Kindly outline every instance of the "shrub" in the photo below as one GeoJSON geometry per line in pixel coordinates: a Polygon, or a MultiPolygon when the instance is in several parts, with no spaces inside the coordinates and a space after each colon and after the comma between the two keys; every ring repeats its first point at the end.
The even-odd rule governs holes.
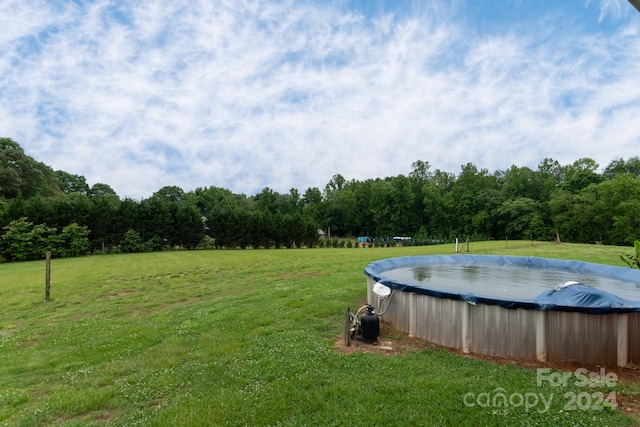
{"type": "Polygon", "coordinates": [[[120,243],[120,251],[127,253],[144,252],[144,246],[143,241],[139,234],[134,229],[129,229],[124,235],[122,240],[120,243]]]}

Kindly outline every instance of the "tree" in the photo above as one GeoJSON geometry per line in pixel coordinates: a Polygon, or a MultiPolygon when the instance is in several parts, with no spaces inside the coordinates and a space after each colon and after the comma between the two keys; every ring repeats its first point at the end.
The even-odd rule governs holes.
{"type": "Polygon", "coordinates": [[[197,207],[204,216],[216,211],[221,211],[222,209],[235,207],[241,205],[243,196],[234,195],[230,190],[212,186],[207,188],[197,188],[193,194],[193,199],[197,207]]]}
{"type": "Polygon", "coordinates": [[[301,197],[299,191],[295,188],[290,188],[288,198],[289,203],[288,210],[289,213],[296,214],[300,212],[302,206],[301,201],[301,197]]]}
{"type": "Polygon", "coordinates": [[[177,206],[177,210],[173,218],[173,235],[171,239],[174,243],[189,249],[194,249],[200,244],[204,236],[204,232],[202,224],[202,216],[196,206],[188,202],[182,202],[177,206]]]}
{"type": "Polygon", "coordinates": [[[120,201],[116,196],[107,195],[102,197],[90,197],[92,203],[89,215],[87,221],[87,226],[91,231],[90,236],[92,248],[101,251],[106,248],[116,244],[120,240],[123,233],[119,228],[118,218],[117,213],[120,205],[120,201]]]}
{"type": "Polygon", "coordinates": [[[289,194],[281,194],[274,191],[275,197],[273,208],[275,212],[282,214],[292,214],[296,213],[298,206],[299,198],[299,194],[296,189],[291,189],[289,194]]]}
{"type": "Polygon", "coordinates": [[[350,234],[356,231],[356,214],[357,202],[354,192],[346,186],[346,181],[342,175],[336,174],[325,187],[325,191],[323,203],[323,221],[327,228],[330,228],[333,234],[338,235],[343,235],[350,234]]]}
{"type": "Polygon", "coordinates": [[[90,189],[88,185],[84,176],[78,175],[74,175],[58,169],[55,173],[57,179],[58,185],[64,194],[78,193],[83,194],[88,194],[90,189]]]}
{"type": "Polygon", "coordinates": [[[430,172],[430,166],[429,162],[418,160],[411,165],[412,169],[409,176],[411,183],[413,195],[413,206],[411,207],[412,213],[417,220],[416,226],[423,227],[425,222],[424,215],[424,201],[423,188],[434,175],[430,172]]]}
{"type": "Polygon", "coordinates": [[[436,170],[431,179],[424,185],[422,190],[424,202],[424,215],[427,234],[432,237],[443,238],[447,238],[452,234],[453,220],[454,215],[453,210],[453,200],[451,196],[451,190],[455,182],[455,175],[440,170],[436,170]]]}
{"type": "Polygon", "coordinates": [[[302,214],[307,218],[319,228],[321,223],[321,212],[320,212],[322,201],[322,194],[320,190],[316,187],[311,187],[306,190],[301,199],[300,203],[302,206],[302,214]]]}
{"type": "Polygon", "coordinates": [[[418,160],[411,164],[412,170],[409,175],[410,178],[416,180],[420,185],[424,185],[432,176],[432,174],[429,170],[430,166],[429,162],[418,160]]]}
{"type": "Polygon", "coordinates": [[[157,191],[158,192],[153,193],[152,198],[157,198],[165,201],[171,203],[178,203],[182,201],[185,193],[184,193],[183,189],[177,186],[166,186],[157,191]]]}
{"type": "Polygon", "coordinates": [[[393,231],[392,235],[398,235],[407,236],[416,232],[420,226],[420,212],[414,211],[415,203],[415,193],[414,193],[411,179],[401,174],[391,180],[392,190],[391,199],[392,203],[391,208],[391,224],[393,231]]]}
{"type": "Polygon", "coordinates": [[[255,210],[250,212],[249,219],[248,233],[250,237],[250,244],[255,248],[271,248],[274,244],[278,225],[276,222],[272,213],[268,211],[255,210]]]}
{"type": "Polygon", "coordinates": [[[376,179],[371,186],[371,192],[369,210],[372,216],[373,234],[377,237],[386,237],[393,236],[394,232],[392,224],[392,185],[388,180],[376,179]]]}
{"type": "Polygon", "coordinates": [[[595,160],[588,158],[582,158],[575,161],[571,166],[567,167],[562,185],[563,188],[575,194],[592,184],[600,183],[605,179],[596,172],[599,165],[595,160]]]}
{"type": "Polygon", "coordinates": [[[24,166],[28,166],[28,162],[25,162],[25,156],[23,151],[19,144],[8,138],[0,138],[0,196],[8,198],[14,198],[21,194],[21,190],[23,185],[23,178],[21,175],[21,170],[24,166]]]}
{"type": "MultiPolygon", "coordinates": [[[[14,216],[12,219],[18,218],[23,216],[35,224],[41,224],[46,223],[52,225],[55,223],[52,221],[55,202],[61,199],[49,200],[41,196],[36,196],[24,201],[21,201],[23,208],[21,213],[14,216]]],[[[19,199],[14,199],[15,201],[19,199]]]]}
{"type": "Polygon", "coordinates": [[[603,173],[603,177],[608,180],[610,180],[620,175],[625,174],[630,175],[637,178],[640,178],[640,157],[636,156],[630,158],[626,161],[622,158],[613,160],[609,164],[605,169],[603,173]]]}
{"type": "Polygon", "coordinates": [[[511,200],[522,197],[538,200],[541,192],[540,183],[537,177],[538,173],[526,167],[521,168],[513,165],[508,170],[503,173],[500,179],[502,193],[505,198],[511,200]]]}
{"type": "Polygon", "coordinates": [[[72,223],[77,223],[81,225],[87,225],[93,209],[93,205],[91,199],[87,195],[80,193],[72,193],[65,197],[56,199],[50,202],[51,210],[49,224],[57,228],[61,228],[72,223]]]}
{"type": "MultiPolygon", "coordinates": [[[[564,229],[563,239],[579,243],[594,243],[602,240],[606,232],[606,228],[602,228],[602,221],[598,220],[598,212],[596,204],[597,200],[597,193],[594,188],[590,188],[575,194],[569,193],[569,205],[564,208],[566,211],[562,215],[565,219],[566,223],[564,229]]],[[[558,205],[553,205],[556,210],[558,205]]]]}
{"type": "Polygon", "coordinates": [[[306,205],[314,203],[318,204],[322,202],[322,194],[320,190],[316,187],[309,187],[305,192],[302,197],[302,201],[303,205],[306,205]]]}
{"type": "Polygon", "coordinates": [[[563,182],[566,169],[566,167],[561,165],[558,161],[550,158],[545,158],[539,163],[538,168],[538,172],[545,176],[552,176],[555,181],[556,186],[558,186],[563,182]]]}
{"type": "Polygon", "coordinates": [[[41,163],[36,161],[31,157],[26,155],[20,145],[16,142],[9,138],[0,138],[0,196],[9,199],[21,196],[26,199],[38,195],[49,197],[60,196],[62,193],[57,184],[57,180],[55,174],[51,168],[41,163]]]}
{"type": "Polygon", "coordinates": [[[88,193],[89,196],[96,198],[103,197],[107,197],[111,196],[117,200],[120,200],[117,194],[108,184],[100,183],[95,183],[91,188],[88,193]]]}
{"type": "Polygon", "coordinates": [[[349,189],[344,189],[337,192],[328,203],[327,210],[327,218],[335,235],[352,235],[356,230],[356,219],[357,207],[355,194],[349,189]]]}
{"type": "Polygon", "coordinates": [[[335,193],[339,191],[343,188],[346,181],[344,177],[340,174],[335,174],[329,182],[325,187],[325,198],[329,198],[335,193]]]}
{"type": "Polygon", "coordinates": [[[613,179],[589,187],[582,192],[587,193],[593,193],[595,215],[594,222],[589,228],[599,228],[602,234],[601,241],[606,244],[624,245],[633,244],[640,232],[640,179],[630,174],[616,175],[613,179]]]}
{"type": "Polygon", "coordinates": [[[549,202],[550,213],[551,217],[552,225],[556,232],[563,236],[563,240],[570,241],[573,239],[571,222],[572,222],[574,208],[572,202],[572,196],[570,192],[566,190],[557,190],[552,196],[549,202]]]}
{"type": "Polygon", "coordinates": [[[636,236],[640,235],[640,200],[636,199],[629,199],[629,200],[622,202],[618,205],[617,213],[613,217],[613,229],[611,234],[616,239],[612,239],[610,244],[615,244],[620,245],[633,243],[636,236]]]}
{"type": "Polygon", "coordinates": [[[253,197],[254,200],[258,209],[261,210],[270,212],[274,215],[278,211],[276,202],[278,198],[279,194],[270,188],[265,186],[261,192],[253,197]]]}
{"type": "Polygon", "coordinates": [[[357,181],[353,180],[348,183],[347,188],[354,194],[354,209],[352,221],[352,231],[353,235],[366,236],[375,231],[373,216],[373,213],[370,207],[371,205],[372,189],[375,184],[373,180],[369,179],[364,181],[357,181]]]}
{"type": "Polygon", "coordinates": [[[140,209],[140,203],[133,199],[129,198],[125,198],[117,207],[114,213],[112,223],[113,227],[112,231],[114,232],[112,242],[115,243],[119,242],[124,236],[125,232],[129,230],[134,230],[140,227],[139,221],[140,209]]]}
{"type": "Polygon", "coordinates": [[[496,210],[499,218],[498,223],[505,229],[505,236],[511,239],[527,239],[546,238],[548,233],[544,235],[538,235],[541,231],[540,216],[538,212],[538,202],[532,199],[523,197],[516,198],[518,199],[504,201],[500,207],[496,210]]]}
{"type": "Polygon", "coordinates": [[[177,244],[176,235],[173,228],[175,213],[177,209],[177,205],[159,197],[152,197],[141,201],[138,210],[137,225],[132,228],[140,233],[140,235],[145,242],[154,242],[156,249],[160,250],[167,246],[173,246],[177,244]]]}
{"type": "Polygon", "coordinates": [[[461,172],[448,195],[451,199],[452,207],[455,214],[452,218],[453,231],[456,235],[467,236],[480,236],[484,238],[491,238],[493,234],[490,223],[478,219],[483,218],[490,218],[494,209],[501,205],[503,199],[499,190],[497,177],[489,174],[486,169],[479,170],[471,162],[461,166],[461,172]]]}

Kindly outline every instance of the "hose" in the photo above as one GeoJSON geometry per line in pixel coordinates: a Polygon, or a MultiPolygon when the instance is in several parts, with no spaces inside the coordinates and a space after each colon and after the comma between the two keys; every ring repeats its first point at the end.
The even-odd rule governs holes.
{"type": "Polygon", "coordinates": [[[365,305],[361,307],[356,311],[355,316],[354,316],[356,320],[358,320],[358,316],[360,312],[368,306],[368,304],[365,305]]]}
{"type": "MultiPolygon", "coordinates": [[[[369,304],[365,304],[356,311],[355,316],[354,314],[350,314],[350,320],[354,320],[357,325],[359,321],[358,315],[359,316],[361,312],[369,306],[369,304]]],[[[390,306],[392,299],[394,295],[397,291],[395,289],[390,295],[386,307],[382,312],[378,313],[375,313],[379,316],[383,316],[386,312],[390,306]]],[[[380,309],[382,299],[379,299],[379,305],[378,309],[380,309]]]]}
{"type": "MultiPolygon", "coordinates": [[[[392,290],[394,291],[390,294],[388,302],[385,309],[382,312],[378,313],[377,312],[378,316],[382,316],[385,314],[389,307],[391,303],[391,301],[394,295],[397,291],[396,290],[392,290]]],[[[381,305],[382,300],[379,300],[379,310],[381,305]]]]}

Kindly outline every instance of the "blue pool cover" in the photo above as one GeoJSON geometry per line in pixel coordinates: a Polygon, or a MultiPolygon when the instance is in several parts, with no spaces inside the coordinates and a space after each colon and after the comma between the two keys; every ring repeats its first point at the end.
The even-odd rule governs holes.
{"type": "Polygon", "coordinates": [[[470,255],[458,254],[450,255],[416,256],[386,259],[369,264],[364,270],[365,274],[374,280],[398,291],[409,292],[443,298],[466,301],[472,304],[498,305],[510,309],[516,308],[561,311],[570,311],[594,314],[640,312],[640,301],[622,298],[609,292],[579,283],[570,283],[545,290],[534,298],[506,298],[484,295],[472,292],[460,292],[441,288],[435,289],[424,284],[406,282],[385,276],[385,272],[398,269],[420,266],[455,265],[489,265],[505,267],[522,267],[535,269],[558,270],[571,273],[609,278],[628,283],[637,288],[640,297],[640,270],[624,267],[619,267],[575,261],[570,261],[544,258],[489,255],[470,255]]]}

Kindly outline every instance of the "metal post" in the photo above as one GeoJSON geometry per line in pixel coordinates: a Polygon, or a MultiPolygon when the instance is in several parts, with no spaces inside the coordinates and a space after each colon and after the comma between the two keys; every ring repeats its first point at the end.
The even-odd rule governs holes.
{"type": "Polygon", "coordinates": [[[465,353],[470,353],[471,351],[472,336],[471,313],[471,304],[467,303],[462,303],[461,323],[462,347],[462,351],[465,353]]]}
{"type": "Polygon", "coordinates": [[[628,313],[623,313],[621,314],[617,314],[617,366],[624,367],[628,364],[629,360],[629,352],[628,348],[629,346],[628,339],[629,335],[628,330],[628,313]]]}
{"type": "Polygon", "coordinates": [[[538,361],[542,362],[546,362],[548,357],[547,338],[547,311],[541,310],[536,312],[536,357],[538,361]]]}

